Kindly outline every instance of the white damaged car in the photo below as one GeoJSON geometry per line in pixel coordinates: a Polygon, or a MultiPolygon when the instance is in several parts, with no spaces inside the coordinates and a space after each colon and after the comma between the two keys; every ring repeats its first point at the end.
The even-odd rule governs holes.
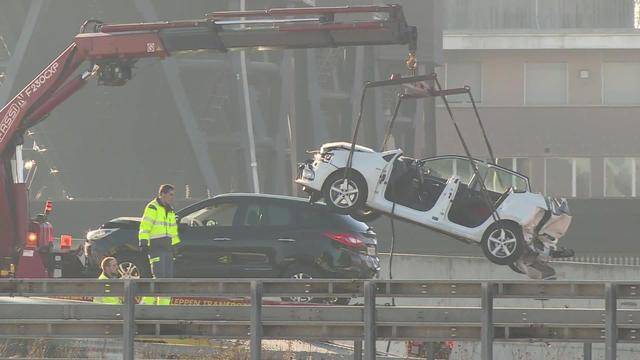
{"type": "MultiPolygon", "coordinates": [[[[565,234],[571,222],[571,217],[566,199],[549,198],[531,191],[528,177],[500,166],[473,159],[478,171],[474,172],[470,158],[462,156],[451,155],[419,159],[404,157],[401,149],[379,152],[356,144],[351,167],[347,166],[351,144],[342,142],[324,144],[319,151],[313,152],[314,157],[299,165],[296,181],[310,196],[312,202],[324,198],[327,205],[335,212],[349,214],[360,220],[369,221],[382,213],[441,232],[468,243],[478,243],[488,259],[496,264],[508,265],[515,271],[527,273],[527,266],[556,257],[572,257],[574,252],[557,246],[558,239],[565,234]]],[[[541,270],[540,278],[551,276],[555,272],[550,268],[541,270]]]]}

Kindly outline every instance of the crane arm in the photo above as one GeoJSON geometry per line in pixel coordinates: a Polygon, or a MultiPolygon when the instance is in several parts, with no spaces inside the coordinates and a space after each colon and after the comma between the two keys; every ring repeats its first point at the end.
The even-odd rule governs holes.
{"type": "Polygon", "coordinates": [[[71,44],[0,110],[0,195],[0,252],[0,260],[13,256],[15,247],[25,238],[28,219],[25,209],[27,198],[25,186],[20,186],[21,179],[14,181],[11,169],[11,160],[15,152],[15,146],[21,144],[24,132],[44,119],[50,112],[80,89],[95,74],[100,85],[123,86],[131,77],[134,63],[141,58],[163,58],[179,52],[202,50],[221,52],[237,49],[290,49],[401,44],[408,44],[410,55],[415,53],[417,38],[416,27],[407,25],[401,5],[376,6],[285,8],[245,11],[225,11],[209,13],[203,19],[162,22],[123,24],[104,24],[98,21],[87,21],[71,44]],[[82,74],[73,75],[84,62],[90,62],[89,69],[82,74]]]}

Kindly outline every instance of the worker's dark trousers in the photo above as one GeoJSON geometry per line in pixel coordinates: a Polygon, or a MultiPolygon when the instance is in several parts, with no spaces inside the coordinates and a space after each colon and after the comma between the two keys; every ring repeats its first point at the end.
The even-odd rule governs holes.
{"type": "Polygon", "coordinates": [[[149,254],[151,270],[155,278],[172,278],[174,273],[173,258],[173,253],[170,238],[163,238],[159,239],[152,239],[149,254]],[[156,257],[159,261],[153,261],[156,257]]]}

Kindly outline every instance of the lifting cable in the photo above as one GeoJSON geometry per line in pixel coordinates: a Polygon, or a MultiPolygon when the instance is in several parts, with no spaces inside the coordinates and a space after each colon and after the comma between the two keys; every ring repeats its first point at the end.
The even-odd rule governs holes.
{"type": "Polygon", "coordinates": [[[401,105],[403,98],[402,94],[398,94],[398,100],[396,103],[394,110],[393,115],[389,123],[385,132],[385,135],[383,143],[380,152],[383,152],[391,136],[391,132],[395,121],[399,112],[399,109],[401,105]]]}
{"type": "Polygon", "coordinates": [[[497,159],[494,154],[484,127],[479,114],[477,107],[470,89],[467,88],[467,92],[472,104],[473,109],[483,136],[486,146],[488,150],[491,162],[495,164],[497,160],[497,159]]]}
{"type": "MultiPolygon", "coordinates": [[[[394,218],[396,202],[394,198],[392,205],[391,216],[390,215],[391,234],[391,239],[389,259],[389,281],[393,280],[392,266],[395,244],[395,233],[394,218]]],[[[387,343],[386,352],[389,353],[391,340],[389,339],[387,343]]],[[[395,299],[392,295],[391,302],[391,306],[396,306],[395,299]]]]}
{"type": "MultiPolygon", "coordinates": [[[[446,96],[443,92],[437,77],[434,79],[441,97],[443,101],[447,111],[456,131],[457,135],[470,162],[474,175],[479,181],[481,191],[483,199],[491,211],[493,219],[497,222],[500,218],[491,200],[488,195],[486,187],[484,183],[485,179],[480,173],[476,164],[471,154],[467,144],[454,117],[448,101],[447,102],[446,96]]],[[[475,110],[475,103],[471,95],[469,86],[465,86],[464,89],[469,96],[475,110]]],[[[492,154],[492,151],[488,141],[487,144],[492,154]]],[[[475,114],[478,115],[477,109],[475,114]]],[[[478,120],[480,121],[479,115],[478,120]]]]}

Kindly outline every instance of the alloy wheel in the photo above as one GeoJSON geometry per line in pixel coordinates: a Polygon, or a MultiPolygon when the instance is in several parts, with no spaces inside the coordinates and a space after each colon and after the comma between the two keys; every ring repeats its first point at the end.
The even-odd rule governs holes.
{"type": "Polygon", "coordinates": [[[120,274],[122,279],[137,279],[141,278],[140,274],[140,270],[138,268],[134,263],[127,261],[118,264],[118,271],[120,274]]]}
{"type": "Polygon", "coordinates": [[[518,246],[517,239],[514,233],[509,229],[502,228],[498,228],[491,232],[488,238],[488,249],[491,254],[497,258],[506,258],[512,255],[516,251],[518,246]]]}
{"type": "Polygon", "coordinates": [[[346,209],[351,207],[357,202],[359,194],[359,190],[357,184],[351,179],[338,179],[331,184],[330,191],[330,195],[331,201],[335,206],[339,208],[346,209]]]}

